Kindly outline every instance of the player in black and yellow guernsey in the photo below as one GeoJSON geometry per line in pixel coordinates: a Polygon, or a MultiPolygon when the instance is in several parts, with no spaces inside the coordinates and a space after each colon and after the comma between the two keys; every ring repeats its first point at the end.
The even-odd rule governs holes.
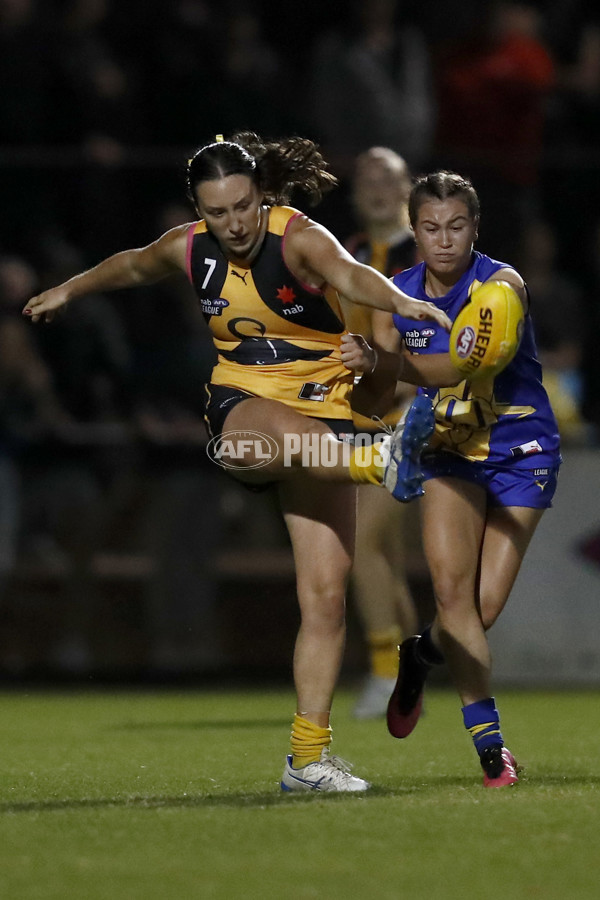
{"type": "Polygon", "coordinates": [[[188,164],[188,189],[201,221],[173,228],[149,246],[118,253],[62,284],[31,299],[22,312],[34,321],[47,320],[66,302],[86,294],[151,283],[183,269],[194,284],[219,355],[208,390],[207,420],[212,434],[260,432],[280,449],[265,465],[255,442],[241,442],[246,452],[231,460],[230,472],[245,483],[277,483],[281,506],[293,546],[301,620],[294,656],[294,674],[298,706],[281,786],[284,790],[363,791],[370,786],[328,753],[331,740],[330,709],[344,644],[344,595],[354,547],[356,482],[382,482],[404,500],[421,493],[419,455],[433,425],[430,406],[416,408],[405,429],[392,437],[387,464],[372,448],[354,449],[347,460],[337,436],[352,430],[349,397],[353,377],[341,362],[340,343],[345,330],[338,297],[417,319],[429,319],[439,328],[448,329],[450,320],[434,304],[411,298],[374,270],[355,261],[325,228],[285,204],[296,186],[316,199],[336,183],[314,143],[299,137],[266,143],[252,133],[241,133],[229,141],[218,140],[199,149],[188,164]],[[303,450],[312,438],[327,446],[327,453],[309,466],[303,465],[303,450]]]}
{"type": "MultiPolygon", "coordinates": [[[[404,638],[417,630],[418,618],[407,575],[407,548],[410,544],[409,536],[417,527],[414,508],[395,502],[392,496],[373,485],[362,485],[358,491],[356,551],[352,573],[352,594],[363,628],[369,652],[370,671],[353,711],[355,718],[367,719],[385,716],[390,695],[396,682],[398,670],[398,647],[404,638]]],[[[408,219],[408,198],[411,188],[411,175],[403,158],[390,148],[374,146],[360,154],[355,161],[352,185],[353,206],[362,231],[350,237],[345,246],[357,260],[373,267],[389,278],[415,264],[417,257],[414,236],[408,219]]],[[[398,334],[390,314],[361,306],[344,304],[344,313],[348,331],[363,335],[375,347],[390,351],[397,348],[398,334]]],[[[416,388],[398,382],[393,409],[384,418],[385,424],[395,427],[414,396],[416,388]]],[[[353,409],[353,419],[358,432],[379,432],[377,423],[362,416],[353,409]]]]}

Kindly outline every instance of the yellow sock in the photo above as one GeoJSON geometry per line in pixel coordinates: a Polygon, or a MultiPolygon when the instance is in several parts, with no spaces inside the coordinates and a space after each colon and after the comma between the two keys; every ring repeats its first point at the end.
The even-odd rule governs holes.
{"type": "Polygon", "coordinates": [[[353,449],[350,458],[349,467],[352,480],[357,483],[362,484],[368,483],[380,485],[383,481],[385,466],[382,457],[379,452],[381,442],[371,445],[359,446],[353,449]]]}
{"type": "Polygon", "coordinates": [[[292,764],[293,768],[300,768],[317,761],[321,758],[322,750],[330,745],[331,741],[332,730],[330,726],[321,727],[311,722],[297,713],[294,718],[291,736],[292,764]]]}
{"type": "Polygon", "coordinates": [[[370,631],[367,636],[369,648],[372,674],[382,678],[396,678],[398,673],[398,647],[402,639],[402,632],[398,625],[381,631],[370,631]]]}

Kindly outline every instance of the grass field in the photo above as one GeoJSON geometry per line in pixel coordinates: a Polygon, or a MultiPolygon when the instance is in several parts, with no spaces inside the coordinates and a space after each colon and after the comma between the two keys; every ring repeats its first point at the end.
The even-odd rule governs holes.
{"type": "Polygon", "coordinates": [[[0,695],[2,734],[0,818],[0,896],[5,900],[55,900],[233,898],[420,900],[453,900],[457,898],[571,900],[600,897],[597,857],[600,816],[597,764],[600,693],[502,692],[499,699],[506,741],[527,771],[517,787],[486,791],[453,692],[430,691],[425,716],[409,740],[397,741],[387,735],[383,722],[357,723],[350,718],[352,694],[341,691],[334,710],[334,752],[353,761],[357,773],[375,784],[369,795],[282,795],[278,788],[294,705],[291,690],[240,691],[134,692],[17,692],[0,695]]]}

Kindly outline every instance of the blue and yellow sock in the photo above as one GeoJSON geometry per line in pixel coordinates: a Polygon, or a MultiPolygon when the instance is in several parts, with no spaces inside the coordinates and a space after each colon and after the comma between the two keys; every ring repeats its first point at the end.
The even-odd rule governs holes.
{"type": "Polygon", "coordinates": [[[472,703],[462,708],[463,718],[465,726],[470,733],[475,747],[479,755],[487,748],[493,746],[503,746],[503,740],[500,728],[499,715],[494,698],[486,698],[486,699],[472,703]]]}

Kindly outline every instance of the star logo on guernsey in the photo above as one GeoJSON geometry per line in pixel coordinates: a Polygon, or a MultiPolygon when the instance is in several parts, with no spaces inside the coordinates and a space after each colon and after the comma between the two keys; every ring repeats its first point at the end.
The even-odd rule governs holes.
{"type": "Polygon", "coordinates": [[[293,304],[296,299],[296,296],[292,288],[284,286],[277,290],[277,298],[285,305],[289,304],[293,304]]]}

